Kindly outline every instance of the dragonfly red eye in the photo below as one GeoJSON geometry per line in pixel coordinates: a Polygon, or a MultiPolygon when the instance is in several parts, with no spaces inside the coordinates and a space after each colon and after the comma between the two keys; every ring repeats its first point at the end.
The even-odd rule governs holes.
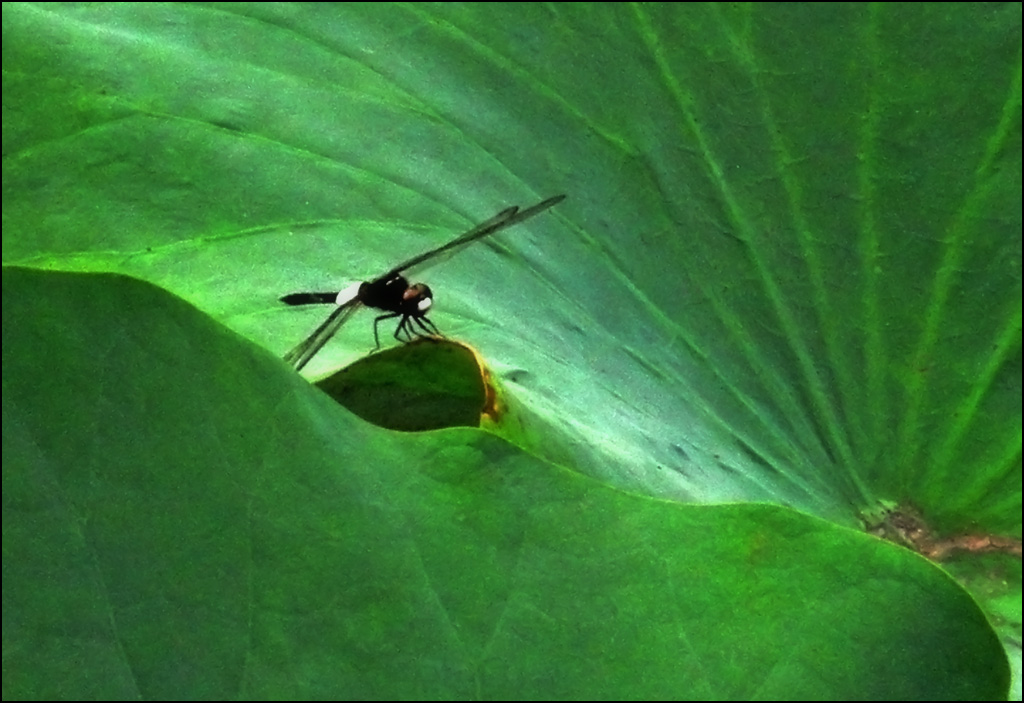
{"type": "Polygon", "coordinates": [[[425,284],[417,283],[408,287],[403,294],[403,300],[411,300],[430,295],[430,290],[425,284]]]}

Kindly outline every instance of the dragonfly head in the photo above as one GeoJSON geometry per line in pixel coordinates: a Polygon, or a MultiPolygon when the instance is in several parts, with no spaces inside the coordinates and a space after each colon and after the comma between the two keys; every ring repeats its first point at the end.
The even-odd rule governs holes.
{"type": "Polygon", "coordinates": [[[421,283],[417,283],[408,287],[403,295],[403,301],[408,305],[415,305],[415,310],[424,315],[432,307],[432,293],[430,289],[427,285],[421,283]]]}

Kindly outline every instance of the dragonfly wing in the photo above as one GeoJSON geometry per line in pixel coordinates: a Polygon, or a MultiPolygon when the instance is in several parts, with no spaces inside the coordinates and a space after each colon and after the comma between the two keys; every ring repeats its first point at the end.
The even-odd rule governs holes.
{"type": "Polygon", "coordinates": [[[346,303],[337,307],[318,328],[286,354],[283,358],[288,363],[294,366],[296,371],[301,370],[318,351],[333,337],[340,328],[362,305],[361,301],[353,299],[346,303]]]}
{"type": "Polygon", "coordinates": [[[565,195],[555,196],[524,210],[514,206],[503,210],[493,217],[477,225],[448,243],[412,258],[395,267],[381,278],[389,278],[448,251],[461,247],[471,242],[494,233],[530,218],[550,208],[565,199],[565,195]]]}
{"type": "Polygon", "coordinates": [[[410,259],[395,267],[381,278],[390,278],[443,253],[467,244],[477,239],[497,231],[504,226],[504,222],[514,215],[519,209],[515,207],[510,207],[488,220],[478,225],[448,243],[430,250],[410,259]]]}
{"type": "Polygon", "coordinates": [[[566,195],[562,194],[547,199],[535,205],[525,209],[519,210],[507,221],[502,224],[502,227],[508,227],[533,217],[565,200],[566,195]]]}

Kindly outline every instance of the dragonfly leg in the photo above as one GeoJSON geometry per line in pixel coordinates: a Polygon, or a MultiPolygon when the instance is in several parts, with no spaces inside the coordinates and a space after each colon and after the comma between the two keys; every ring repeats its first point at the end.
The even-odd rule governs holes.
{"type": "Polygon", "coordinates": [[[407,314],[402,314],[401,320],[395,330],[394,335],[395,339],[401,342],[406,343],[413,340],[409,328],[409,322],[410,316],[407,314]],[[405,340],[400,336],[403,331],[406,336],[405,340]]]}
{"type": "MultiPolygon", "coordinates": [[[[381,348],[378,331],[378,325],[380,321],[387,319],[391,319],[399,316],[403,313],[392,313],[375,317],[374,323],[375,351],[381,348]]],[[[404,323],[404,318],[399,324],[400,329],[404,323]]],[[[397,329],[396,331],[396,339],[397,337],[397,329]]],[[[403,315],[403,318],[408,316],[403,315]]]]}
{"type": "Polygon", "coordinates": [[[419,327],[429,334],[444,338],[444,336],[430,319],[424,315],[412,318],[415,323],[419,325],[419,327]]]}

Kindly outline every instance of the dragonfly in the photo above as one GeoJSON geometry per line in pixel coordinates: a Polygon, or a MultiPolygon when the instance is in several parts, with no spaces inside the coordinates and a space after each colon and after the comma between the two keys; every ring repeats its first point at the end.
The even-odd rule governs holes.
{"type": "Polygon", "coordinates": [[[284,360],[299,371],[318,353],[357,310],[364,306],[383,311],[374,321],[375,350],[380,348],[378,325],[382,320],[400,318],[393,337],[405,343],[425,334],[443,336],[427,315],[433,305],[433,292],[423,283],[410,284],[405,276],[409,269],[431,261],[440,255],[454,250],[531,218],[549,209],[565,199],[566,195],[557,195],[525,209],[514,206],[505,209],[450,241],[401,263],[377,278],[354,285],[340,292],[308,292],[292,293],[281,297],[280,301],[290,305],[333,304],[338,305],[314,331],[285,355],[284,360]]]}

